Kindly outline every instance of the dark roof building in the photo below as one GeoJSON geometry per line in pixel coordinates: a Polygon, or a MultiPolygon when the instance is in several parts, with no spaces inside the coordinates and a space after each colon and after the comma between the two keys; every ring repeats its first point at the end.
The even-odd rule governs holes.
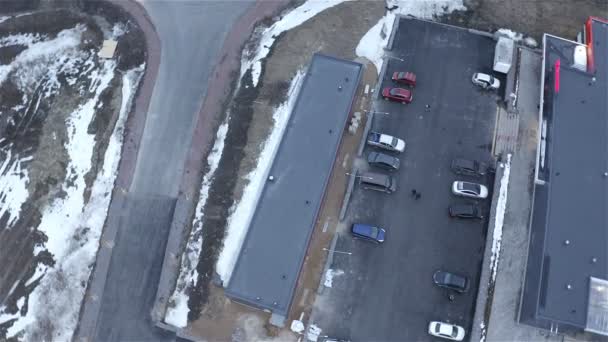
{"type": "Polygon", "coordinates": [[[269,172],[269,178],[262,191],[239,256],[225,292],[227,296],[241,303],[270,311],[275,315],[270,321],[278,322],[288,314],[297,281],[319,210],[358,85],[362,68],[361,64],[322,55],[315,54],[309,66],[281,142],[269,172]]]}
{"type": "Polygon", "coordinates": [[[534,201],[526,275],[519,318],[520,322],[557,332],[576,332],[585,331],[608,336],[608,208],[608,22],[597,18],[589,18],[584,28],[580,43],[548,35],[543,38],[543,90],[539,123],[540,138],[535,178],[534,201]]]}

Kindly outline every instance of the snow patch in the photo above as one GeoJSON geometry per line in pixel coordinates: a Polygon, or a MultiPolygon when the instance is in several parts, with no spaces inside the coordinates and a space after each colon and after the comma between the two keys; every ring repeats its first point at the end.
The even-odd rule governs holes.
{"type": "Polygon", "coordinates": [[[507,201],[509,178],[510,174],[511,154],[508,154],[506,163],[504,165],[504,170],[503,175],[500,181],[500,187],[497,202],[492,245],[490,263],[491,277],[490,284],[494,284],[496,277],[501,248],[502,233],[507,201]]]}
{"type": "Polygon", "coordinates": [[[299,70],[292,80],[286,101],[276,109],[273,115],[274,125],[270,135],[264,143],[255,169],[246,176],[248,183],[245,188],[241,199],[232,206],[227,222],[226,235],[223,246],[216,265],[216,271],[220,276],[224,284],[228,284],[245,237],[258,200],[261,193],[273,160],[282,138],[288,122],[297,97],[297,93],[304,77],[304,72],[299,70]]]}
{"type": "Polygon", "coordinates": [[[340,270],[338,270],[328,269],[325,274],[324,282],[324,286],[330,288],[331,288],[333,284],[333,280],[334,276],[339,276],[344,274],[344,271],[340,270]]]}
{"type": "MultiPolygon", "coordinates": [[[[39,42],[35,42],[34,38],[27,35],[21,35],[14,38],[6,38],[6,45],[10,40],[18,42],[25,42],[28,48],[16,56],[14,60],[9,65],[0,65],[0,86],[6,80],[12,71],[19,70],[14,76],[17,81],[24,77],[28,80],[30,84],[48,74],[47,65],[50,65],[49,69],[59,69],[62,61],[63,62],[70,58],[70,54],[78,50],[82,34],[86,28],[82,25],[77,25],[75,28],[63,30],[53,39],[39,42]]],[[[56,71],[49,75],[54,78],[57,87],[59,85],[56,79],[56,71]]],[[[24,81],[16,82],[18,86],[22,85],[24,81]]]]}
{"type": "Polygon", "coordinates": [[[0,47],[4,47],[8,46],[19,45],[29,47],[46,37],[39,34],[25,33],[27,34],[14,34],[4,38],[0,38],[0,47]]]}
{"type": "Polygon", "coordinates": [[[168,307],[164,320],[167,323],[177,327],[184,327],[187,325],[189,288],[195,286],[198,276],[197,267],[202,246],[204,209],[213,180],[223,152],[224,146],[230,115],[229,113],[218,129],[214,145],[207,159],[208,171],[204,176],[201,187],[190,234],[187,245],[181,258],[180,272],[177,280],[176,287],[169,301],[172,305],[168,307]]]}
{"type": "Polygon", "coordinates": [[[379,75],[382,67],[384,50],[387,46],[388,41],[392,33],[393,25],[396,15],[410,16],[418,18],[431,20],[450,13],[457,10],[466,10],[462,0],[386,0],[388,8],[392,9],[373,26],[361,39],[356,49],[356,55],[367,59],[374,64],[379,75]]]}
{"type": "Polygon", "coordinates": [[[268,54],[277,37],[282,33],[300,25],[315,16],[319,13],[327,9],[349,0],[314,0],[306,2],[300,6],[292,10],[272,25],[261,32],[259,42],[256,47],[255,51],[244,50],[241,67],[241,78],[251,68],[252,81],[254,88],[258,84],[262,69],[262,61],[268,54]]]}
{"type": "Polygon", "coordinates": [[[29,182],[28,171],[21,165],[25,160],[17,158],[12,158],[12,144],[0,149],[0,155],[5,159],[0,166],[0,219],[6,215],[8,219],[6,228],[11,228],[19,217],[21,207],[26,201],[29,195],[27,188],[29,182]]]}

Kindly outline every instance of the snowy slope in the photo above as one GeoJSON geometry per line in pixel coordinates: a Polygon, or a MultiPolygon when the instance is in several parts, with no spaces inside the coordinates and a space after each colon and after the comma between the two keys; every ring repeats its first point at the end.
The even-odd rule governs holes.
{"type": "Polygon", "coordinates": [[[309,0],[300,6],[292,10],[271,26],[263,30],[259,35],[259,41],[256,45],[255,49],[251,50],[244,50],[241,66],[241,79],[247,70],[251,69],[253,87],[257,86],[262,69],[262,61],[269,53],[277,37],[282,33],[298,26],[325,10],[346,1],[352,0],[309,0]]]}
{"type": "MultiPolygon", "coordinates": [[[[42,94],[35,103],[25,104],[29,106],[38,106],[41,101],[47,101],[60,91],[63,78],[68,85],[75,85],[80,92],[80,98],[75,110],[68,114],[66,119],[67,137],[64,146],[70,161],[65,167],[67,173],[65,181],[60,185],[62,196],[50,198],[48,203],[40,209],[42,216],[36,230],[44,233],[48,240],[36,246],[33,254],[49,253],[53,256],[54,265],[38,263],[33,277],[26,281],[26,285],[35,285],[29,296],[18,299],[17,304],[19,311],[15,313],[8,313],[6,307],[0,307],[0,324],[10,323],[6,337],[16,337],[25,341],[33,341],[52,334],[52,340],[70,340],[76,326],[86,284],[98,249],[101,232],[104,224],[117,171],[123,139],[123,130],[137,86],[144,70],[143,66],[122,72],[121,106],[103,158],[103,167],[98,170],[91,187],[89,200],[85,203],[85,175],[91,171],[96,135],[89,133],[89,127],[97,112],[104,104],[100,97],[115,77],[121,77],[113,60],[98,60],[95,51],[83,51],[79,49],[84,27],[79,25],[72,29],[62,31],[53,39],[40,35],[14,35],[0,40],[0,46],[19,44],[27,47],[9,64],[0,66],[0,84],[10,78],[26,95],[33,89],[40,89],[42,94]]],[[[27,187],[27,170],[19,167],[23,159],[10,165],[2,164],[0,178],[0,199],[9,197],[12,201],[3,201],[0,212],[10,212],[11,218],[17,218],[19,214],[18,208],[28,199],[27,187]],[[23,175],[18,180],[15,175],[23,175]]]]}
{"type": "MultiPolygon", "coordinates": [[[[279,106],[273,114],[274,126],[264,145],[257,167],[247,176],[248,184],[241,199],[231,208],[226,230],[227,232],[223,247],[216,265],[216,270],[226,284],[227,283],[239,253],[242,244],[261,189],[265,172],[269,168],[276,149],[281,138],[296,96],[290,96],[283,105],[279,106]]],[[[187,323],[189,290],[195,285],[198,274],[196,270],[202,245],[202,237],[204,208],[213,177],[221,156],[230,115],[226,119],[218,131],[213,149],[207,160],[209,171],[204,176],[188,242],[181,259],[180,271],[175,289],[169,301],[170,304],[165,315],[165,322],[177,327],[185,327],[187,323]]],[[[278,35],[300,25],[325,10],[348,0],[309,0],[285,14],[282,18],[269,27],[253,34],[259,39],[252,50],[244,49],[241,64],[240,82],[247,71],[251,70],[253,87],[257,86],[262,70],[262,63],[269,53],[278,35]]],[[[300,71],[291,83],[289,94],[295,94],[304,75],[300,71]]]]}

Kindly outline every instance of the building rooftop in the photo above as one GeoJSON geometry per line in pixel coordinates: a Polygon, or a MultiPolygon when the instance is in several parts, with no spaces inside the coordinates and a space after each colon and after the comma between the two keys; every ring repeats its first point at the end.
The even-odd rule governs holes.
{"type": "Polygon", "coordinates": [[[332,168],[359,81],[362,68],[361,64],[316,54],[309,67],[283,137],[269,173],[275,180],[267,182],[262,192],[239,257],[226,291],[227,296],[248,305],[269,310],[278,315],[287,316],[298,277],[332,168]]]}
{"type": "MultiPolygon", "coordinates": [[[[524,302],[533,301],[523,304],[522,309],[534,312],[521,315],[534,325],[534,320],[546,321],[541,325],[562,326],[582,329],[586,328],[590,303],[590,278],[608,279],[608,61],[608,24],[591,18],[587,26],[592,28],[592,40],[587,42],[594,47],[586,50],[594,54],[588,58],[587,73],[572,67],[575,47],[580,44],[545,35],[545,89],[543,118],[546,122],[542,147],[544,160],[540,165],[539,177],[542,181],[537,183],[532,226],[533,237],[531,241],[524,297],[524,302]]],[[[592,312],[598,315],[607,315],[596,307],[592,312]]],[[[604,331],[608,335],[608,320],[604,331]]]]}

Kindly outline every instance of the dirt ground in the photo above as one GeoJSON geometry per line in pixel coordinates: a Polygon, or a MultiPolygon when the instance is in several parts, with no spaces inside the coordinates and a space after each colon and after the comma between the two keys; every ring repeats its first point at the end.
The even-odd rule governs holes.
{"type": "MultiPolygon", "coordinates": [[[[6,305],[9,313],[17,310],[16,301],[33,290],[37,282],[27,283],[39,263],[53,265],[55,261],[52,255],[44,251],[34,257],[34,249],[48,238],[36,229],[41,220],[41,210],[55,199],[64,196],[62,186],[66,181],[68,155],[64,145],[68,133],[66,123],[67,116],[81,106],[86,99],[81,90],[91,86],[88,75],[79,76],[85,66],[80,66],[74,80],[67,79],[72,75],[58,73],[59,89],[53,96],[43,96],[44,90],[41,86],[34,89],[21,89],[8,77],[0,88],[0,164],[13,162],[17,158],[28,160],[22,167],[26,169],[29,177],[27,201],[23,205],[18,219],[7,229],[9,224],[6,212],[0,218],[0,265],[4,265],[0,274],[0,307],[6,305]]],[[[52,1],[4,1],[0,7],[0,17],[19,13],[25,9],[29,14],[10,17],[0,23],[0,39],[19,33],[24,34],[44,35],[50,39],[56,37],[61,30],[74,28],[78,23],[85,26],[79,48],[93,54],[101,45],[106,31],[118,22],[129,25],[128,32],[120,37],[115,57],[120,58],[117,68],[124,70],[143,63],[145,56],[145,44],[139,29],[132,24],[126,24],[129,18],[122,11],[104,2],[52,1]]],[[[103,165],[103,157],[120,109],[122,81],[120,73],[116,73],[110,84],[100,96],[101,106],[88,128],[88,133],[96,136],[91,168],[85,177],[85,204],[90,196],[90,188],[95,176],[103,165]]],[[[27,47],[15,44],[0,48],[0,64],[9,64],[27,47]]],[[[0,205],[7,194],[0,193],[0,205]]],[[[0,340],[3,335],[4,327],[0,326],[0,340]]],[[[48,80],[42,79],[39,85],[48,80]]],[[[34,63],[31,67],[40,67],[34,63]]]]}
{"type": "Polygon", "coordinates": [[[604,0],[511,0],[507,1],[501,0],[464,0],[467,11],[454,13],[441,21],[461,26],[492,32],[500,28],[506,28],[532,36],[540,44],[543,34],[548,33],[569,39],[576,39],[576,34],[582,30],[585,20],[590,16],[608,17],[608,1],[604,0]]]}

